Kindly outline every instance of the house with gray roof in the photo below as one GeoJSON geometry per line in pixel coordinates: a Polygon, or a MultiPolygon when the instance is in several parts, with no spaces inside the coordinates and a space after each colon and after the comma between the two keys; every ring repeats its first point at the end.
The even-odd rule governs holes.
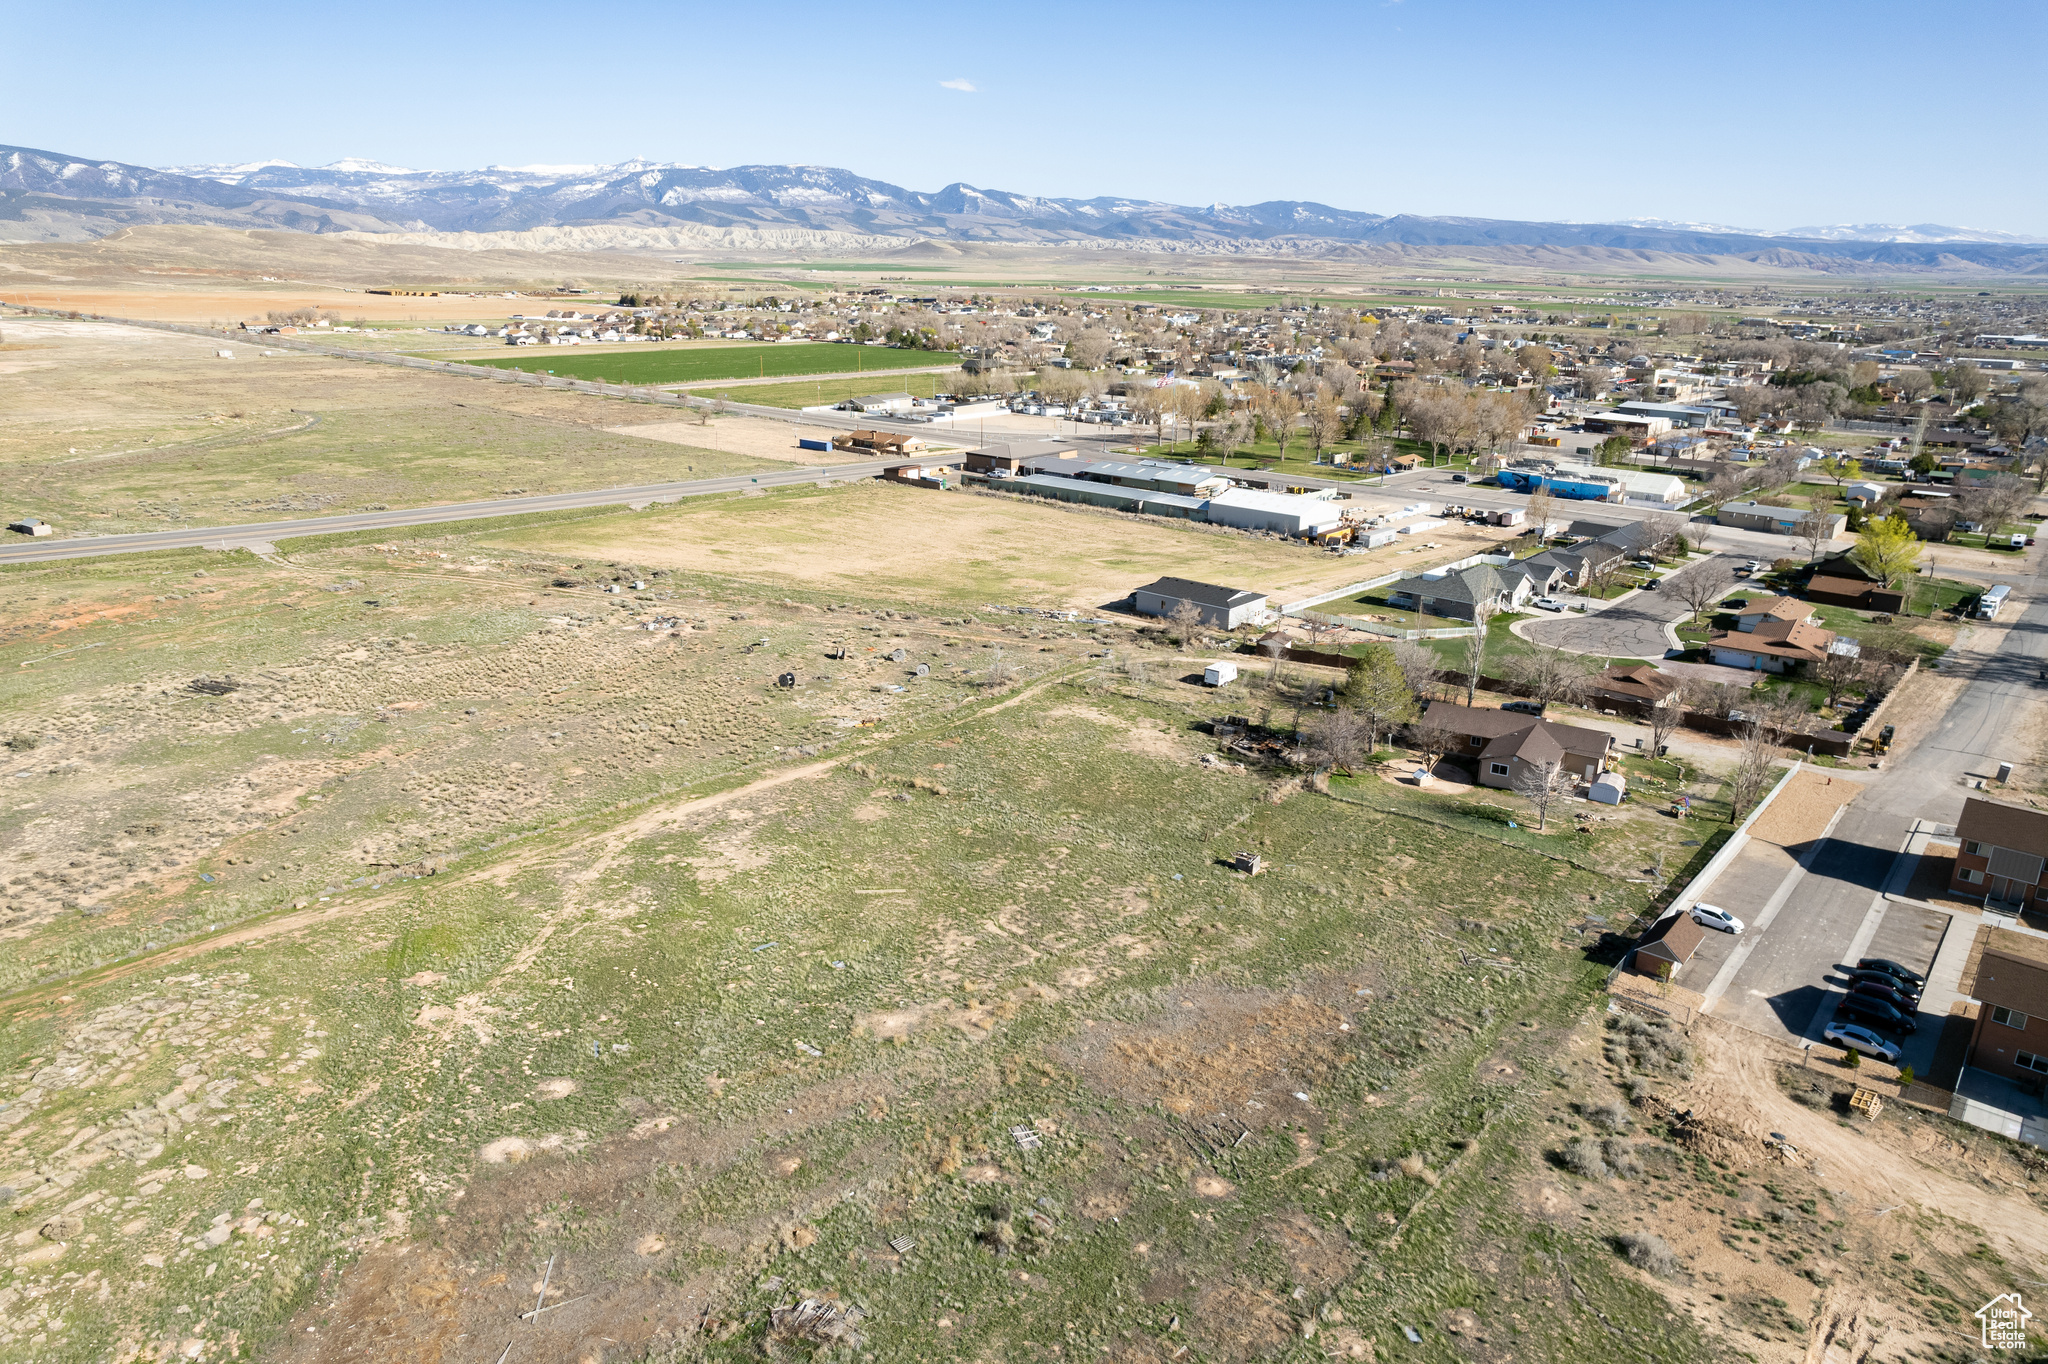
{"type": "Polygon", "coordinates": [[[1240,625],[1262,619],[1267,611],[1267,595],[1174,577],[1164,577],[1133,591],[1133,607],[1137,614],[1170,618],[1183,601],[1192,603],[1200,612],[1203,623],[1225,629],[1235,629],[1240,625]]]}
{"type": "Polygon", "coordinates": [[[1481,610],[1491,611],[1512,610],[1527,599],[1532,585],[1529,575],[1518,573],[1506,576],[1492,565],[1482,563],[1438,575],[1426,574],[1401,580],[1388,589],[1389,604],[1425,613],[1473,621],[1481,610]]]}

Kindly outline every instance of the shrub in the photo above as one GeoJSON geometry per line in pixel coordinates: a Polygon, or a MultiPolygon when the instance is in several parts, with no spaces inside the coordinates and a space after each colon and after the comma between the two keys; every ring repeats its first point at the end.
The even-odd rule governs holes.
{"type": "Polygon", "coordinates": [[[1626,1233],[1617,1238],[1616,1243],[1631,1265],[1660,1278],[1669,1278],[1678,1271],[1678,1261],[1674,1251],[1662,1237],[1652,1233],[1626,1233]]]}
{"type": "Polygon", "coordinates": [[[1902,1088],[1915,1082],[1915,1073],[1911,1064],[1901,1066],[1898,1075],[1898,1081],[1902,1088]]]}
{"type": "Polygon", "coordinates": [[[1560,1154],[1560,1163],[1568,1170],[1582,1177],[1590,1179],[1605,1179],[1611,1172],[1603,1157],[1600,1143],[1587,1138],[1575,1138],[1565,1146],[1560,1154]]]}
{"type": "Polygon", "coordinates": [[[1642,1174],[1642,1167],[1630,1145],[1621,1139],[1610,1137],[1602,1142],[1601,1148],[1604,1158],[1617,1176],[1631,1178],[1642,1174]]]}
{"type": "Polygon", "coordinates": [[[1614,1100],[1585,1108],[1584,1115],[1587,1121],[1595,1127],[1610,1132],[1620,1132],[1629,1125],[1630,1117],[1624,1106],[1614,1100]]]}
{"type": "Polygon", "coordinates": [[[1849,1048],[1843,1058],[1843,1065],[1847,1068],[1853,1070],[1860,1069],[1861,1063],[1860,1053],[1855,1048],[1849,1048]]]}

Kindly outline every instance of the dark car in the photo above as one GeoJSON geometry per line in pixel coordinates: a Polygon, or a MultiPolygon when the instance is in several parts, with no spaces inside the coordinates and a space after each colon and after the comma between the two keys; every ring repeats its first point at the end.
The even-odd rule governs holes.
{"type": "Polygon", "coordinates": [[[1886,1003],[1875,998],[1851,993],[1844,997],[1837,1007],[1837,1015],[1845,1015],[1884,1030],[1901,1033],[1911,1033],[1917,1031],[1917,1023],[1915,1019],[1886,1003]]]}
{"type": "Polygon", "coordinates": [[[1918,987],[1886,972],[1867,970],[1855,970],[1845,973],[1852,986],[1872,986],[1903,996],[1917,1007],[1922,992],[1918,987]]]}
{"type": "Polygon", "coordinates": [[[1864,971],[1879,971],[1888,974],[1917,988],[1925,983],[1924,976],[1888,959],[1867,958],[1858,961],[1856,969],[1864,971]]]}
{"type": "Polygon", "coordinates": [[[1854,996],[1874,998],[1891,1006],[1907,1016],[1911,1016],[1917,1011],[1918,999],[1880,983],[1858,982],[1852,985],[1849,993],[1854,996]]]}

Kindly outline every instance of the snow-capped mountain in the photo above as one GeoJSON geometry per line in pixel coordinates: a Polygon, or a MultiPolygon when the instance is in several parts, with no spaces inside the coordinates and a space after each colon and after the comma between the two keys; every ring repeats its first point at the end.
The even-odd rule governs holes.
{"type": "Polygon", "coordinates": [[[823,166],[759,165],[723,168],[641,159],[606,165],[495,166],[457,171],[408,169],[356,157],[313,168],[278,159],[158,170],[22,148],[0,148],[0,240],[89,239],[126,224],[170,222],[418,234],[454,245],[518,244],[531,249],[598,249],[676,235],[701,240],[720,234],[788,249],[820,232],[849,247],[929,240],[1132,246],[1209,251],[1469,248],[1529,258],[1530,252],[1735,257],[1797,267],[1880,270],[1977,267],[2048,272],[2048,252],[2014,238],[1988,242],[1962,237],[1963,229],[1851,229],[1811,229],[1811,236],[1646,219],[1623,223],[1558,223],[1371,213],[1303,201],[1193,207],[1114,196],[1077,199],[1022,194],[957,182],[935,191],[917,191],[823,166]]]}

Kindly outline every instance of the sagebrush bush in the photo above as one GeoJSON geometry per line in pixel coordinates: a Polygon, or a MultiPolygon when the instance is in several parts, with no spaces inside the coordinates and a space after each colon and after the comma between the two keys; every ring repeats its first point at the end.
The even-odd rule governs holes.
{"type": "Polygon", "coordinates": [[[1626,1233],[1617,1238],[1617,1244],[1632,1265],[1659,1278],[1669,1278],[1678,1271],[1677,1255],[1663,1238],[1653,1233],[1626,1233]]]}

